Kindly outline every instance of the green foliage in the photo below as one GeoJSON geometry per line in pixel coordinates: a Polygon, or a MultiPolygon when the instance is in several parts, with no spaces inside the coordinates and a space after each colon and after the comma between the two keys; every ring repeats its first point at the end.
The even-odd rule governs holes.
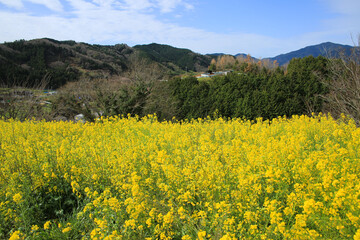
{"type": "Polygon", "coordinates": [[[215,72],[216,70],[216,66],[213,62],[211,65],[210,63],[209,70],[210,71],[215,72]]]}
{"type": "Polygon", "coordinates": [[[203,118],[215,112],[224,117],[244,117],[248,119],[255,119],[259,117],[266,119],[271,119],[276,117],[285,115],[289,117],[298,114],[308,114],[321,111],[322,107],[322,101],[319,95],[327,92],[324,86],[320,81],[318,74],[326,75],[326,59],[322,57],[315,58],[311,57],[301,59],[294,59],[289,65],[287,74],[279,68],[271,71],[261,68],[254,64],[243,64],[243,68],[248,72],[238,72],[224,76],[215,77],[208,81],[199,82],[196,78],[192,77],[183,79],[178,78],[170,82],[173,94],[178,102],[178,113],[176,117],[180,119],[188,118],[203,118]]]}
{"type": "Polygon", "coordinates": [[[295,59],[291,60],[289,65],[287,69],[288,73],[288,77],[292,80],[293,87],[295,91],[299,94],[299,97],[304,104],[305,109],[302,110],[308,112],[317,112],[321,111],[322,107],[322,100],[319,96],[327,93],[327,89],[320,79],[327,79],[329,74],[328,69],[328,60],[325,58],[320,56],[316,58],[310,56],[305,58],[299,59],[295,59]]]}
{"type": "Polygon", "coordinates": [[[133,47],[140,50],[149,58],[154,61],[166,64],[170,62],[174,63],[178,66],[183,70],[194,71],[198,71],[196,65],[199,65],[202,69],[206,69],[210,63],[210,57],[196,54],[191,51],[187,49],[174,48],[174,47],[166,45],[162,45],[153,43],[148,45],[138,45],[133,47]]]}
{"type": "MultiPolygon", "coordinates": [[[[308,57],[301,59],[293,59],[285,72],[281,67],[270,70],[250,62],[236,63],[237,71],[224,76],[218,76],[202,81],[190,76],[183,79],[177,77],[168,81],[159,82],[160,78],[155,76],[158,72],[154,73],[148,69],[138,72],[130,79],[138,79],[134,82],[125,84],[120,82],[113,86],[106,86],[111,83],[104,79],[100,80],[93,79],[68,92],[64,91],[56,96],[51,105],[51,116],[69,119],[73,119],[76,114],[83,114],[87,121],[93,121],[97,116],[133,115],[144,116],[148,114],[156,113],[161,120],[169,120],[176,116],[177,120],[196,118],[205,118],[215,113],[224,117],[244,117],[248,119],[255,119],[259,117],[270,119],[285,115],[289,117],[293,115],[309,114],[323,110],[323,100],[320,96],[326,94],[327,90],[319,77],[326,78],[328,74],[328,59],[321,57],[308,57]]],[[[30,83],[35,84],[43,74],[47,83],[50,88],[57,88],[69,81],[75,82],[79,75],[78,71],[63,65],[49,69],[47,65],[48,47],[34,47],[32,54],[28,61],[30,69],[35,69],[27,77],[30,83]],[[67,81],[62,77],[67,76],[67,81]]],[[[14,69],[13,73],[9,71],[0,72],[8,79],[14,76],[25,76],[29,71],[7,61],[10,69],[14,69]]],[[[83,68],[103,69],[107,67],[100,63],[83,57],[83,68]]],[[[11,45],[14,49],[21,49],[25,42],[16,42],[11,45]]],[[[139,63],[134,69],[144,69],[143,64],[139,63]]],[[[8,115],[13,113],[7,110],[2,115],[8,115]]],[[[125,49],[121,46],[117,46],[120,52],[125,49]]],[[[163,48],[168,50],[171,56],[171,48],[163,48]]],[[[91,46],[95,49],[103,47],[97,46],[91,46]]],[[[19,102],[14,101],[13,107],[19,102]]],[[[154,52],[158,45],[154,45],[154,52]]],[[[0,69],[5,67],[0,64],[0,69]]],[[[113,68],[109,65],[109,71],[113,68]]],[[[50,50],[56,51],[55,47],[50,50]]],[[[35,108],[31,112],[35,112],[35,108]]]]}
{"type": "Polygon", "coordinates": [[[142,115],[156,114],[157,117],[160,121],[165,120],[171,120],[175,116],[176,116],[178,111],[179,111],[178,107],[178,103],[175,98],[172,91],[173,91],[168,81],[158,81],[153,84],[150,92],[146,99],[146,102],[143,110],[142,115]]]}
{"type": "MultiPolygon", "coordinates": [[[[81,204],[73,191],[70,183],[62,177],[58,178],[54,178],[49,181],[46,186],[35,190],[26,194],[28,199],[20,206],[24,208],[24,212],[28,215],[23,217],[29,220],[29,226],[34,225],[43,226],[46,221],[56,219],[66,219],[70,217],[74,212],[81,204]],[[53,191],[49,195],[49,190],[54,186],[58,187],[60,191],[53,191]]],[[[24,192],[28,191],[28,188],[24,188],[24,192]]],[[[32,184],[30,182],[26,184],[32,184]]]]}

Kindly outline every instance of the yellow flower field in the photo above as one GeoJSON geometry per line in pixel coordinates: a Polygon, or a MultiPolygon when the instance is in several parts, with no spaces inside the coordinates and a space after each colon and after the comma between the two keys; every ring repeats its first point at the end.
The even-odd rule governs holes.
{"type": "Polygon", "coordinates": [[[154,116],[142,119],[132,118],[116,118],[102,119],[94,123],[0,121],[0,239],[257,239],[360,239],[360,130],[351,120],[336,121],[326,116],[309,117],[296,115],[290,119],[278,118],[270,122],[259,120],[255,123],[238,119],[228,120],[201,119],[187,122],[158,122],[154,116]]]}

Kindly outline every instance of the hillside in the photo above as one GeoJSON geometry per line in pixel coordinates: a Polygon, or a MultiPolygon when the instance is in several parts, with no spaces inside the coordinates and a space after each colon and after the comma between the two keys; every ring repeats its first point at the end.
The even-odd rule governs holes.
{"type": "Polygon", "coordinates": [[[210,64],[211,58],[210,56],[203,55],[195,53],[190,50],[186,49],[177,48],[167,45],[153,43],[146,45],[137,45],[133,48],[138,49],[144,52],[144,56],[152,60],[163,64],[171,69],[176,70],[176,66],[183,70],[200,71],[206,71],[210,64]]]}
{"type": "Polygon", "coordinates": [[[74,41],[58,41],[46,38],[27,41],[22,40],[8,43],[0,44],[0,84],[9,86],[18,85],[23,85],[32,86],[40,84],[44,80],[49,83],[47,87],[54,89],[59,87],[70,81],[75,81],[84,76],[88,78],[105,78],[111,75],[119,75],[127,70],[129,63],[128,59],[133,54],[134,50],[126,45],[122,44],[111,46],[92,45],[84,43],[78,43],[74,41]]]}
{"type": "Polygon", "coordinates": [[[186,70],[201,71],[205,71],[209,64],[210,58],[193,52],[189,50],[176,48],[170,46],[155,44],[134,46],[134,48],[130,47],[125,44],[117,44],[112,46],[94,45],[72,41],[61,41],[45,38],[27,41],[23,40],[0,44],[0,86],[13,86],[17,85],[26,86],[37,86],[45,82],[48,88],[55,89],[62,86],[69,81],[76,81],[82,78],[93,79],[115,78],[128,75],[128,71],[132,66],[137,56],[144,57],[148,59],[147,63],[158,65],[162,71],[168,74],[179,74],[186,70]]]}

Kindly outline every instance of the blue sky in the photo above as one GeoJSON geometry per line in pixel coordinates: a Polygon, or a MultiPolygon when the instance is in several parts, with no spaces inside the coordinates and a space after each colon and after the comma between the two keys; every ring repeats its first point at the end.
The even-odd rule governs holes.
{"type": "Polygon", "coordinates": [[[329,41],[337,43],[353,45],[360,33],[360,0],[265,0],[225,0],[221,1],[209,0],[64,0],[0,0],[0,42],[47,37],[59,40],[74,40],[80,42],[109,45],[120,43],[125,43],[131,46],[138,44],[148,44],[154,42],[189,49],[202,54],[220,52],[229,54],[248,53],[255,57],[271,57],[307,46],[329,41]]]}

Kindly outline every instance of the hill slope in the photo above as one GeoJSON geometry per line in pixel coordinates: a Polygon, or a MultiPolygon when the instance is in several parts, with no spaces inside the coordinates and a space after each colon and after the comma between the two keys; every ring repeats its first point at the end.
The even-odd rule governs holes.
{"type": "Polygon", "coordinates": [[[22,40],[9,43],[0,44],[0,85],[14,86],[15,85],[25,85],[32,86],[40,84],[43,80],[47,80],[49,88],[57,88],[69,81],[77,81],[82,75],[91,78],[103,78],[109,75],[118,75],[127,70],[129,63],[128,58],[134,53],[133,49],[124,44],[120,44],[113,46],[92,45],[84,43],[79,43],[72,41],[58,41],[46,38],[27,41],[22,40]]]}
{"type": "Polygon", "coordinates": [[[201,71],[205,71],[210,64],[211,57],[195,53],[190,50],[186,49],[177,48],[167,45],[153,43],[146,45],[137,45],[133,48],[138,49],[144,52],[144,55],[152,60],[163,64],[169,68],[176,70],[173,65],[180,67],[180,69],[184,70],[201,71]]]}
{"type": "Polygon", "coordinates": [[[69,81],[76,81],[83,77],[88,79],[105,78],[127,75],[127,72],[135,62],[138,56],[147,58],[146,63],[158,65],[162,71],[168,74],[182,73],[186,70],[201,71],[205,71],[210,63],[210,57],[197,54],[187,49],[181,49],[159,44],[139,45],[133,48],[123,44],[117,44],[112,46],[94,45],[72,41],[61,41],[46,38],[27,41],[23,40],[0,44],[0,86],[7,86],[24,85],[33,87],[38,85],[45,81],[48,88],[55,89],[65,84],[69,81]]]}

